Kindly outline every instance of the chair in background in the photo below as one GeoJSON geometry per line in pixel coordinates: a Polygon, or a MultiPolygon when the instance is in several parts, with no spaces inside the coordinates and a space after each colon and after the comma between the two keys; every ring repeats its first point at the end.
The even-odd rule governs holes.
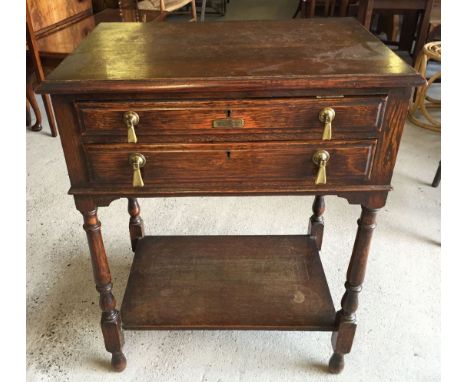
{"type": "Polygon", "coordinates": [[[339,16],[342,17],[350,16],[350,11],[353,7],[354,8],[356,9],[354,13],[357,15],[357,7],[358,0],[340,0],[339,5],[339,16]]]}
{"type": "MultiPolygon", "coordinates": [[[[30,106],[32,107],[36,118],[36,123],[30,128],[35,131],[41,130],[42,117],[38,107],[33,89],[36,83],[43,81],[47,73],[52,70],[68,55],[73,52],[85,37],[101,22],[127,21],[132,22],[144,21],[148,22],[153,20],[160,21],[164,20],[166,13],[158,11],[140,11],[131,7],[130,1],[119,1],[119,9],[106,9],[94,15],[91,0],[56,0],[52,2],[48,0],[26,0],[27,54],[27,88],[26,117],[28,127],[31,123],[30,106]]],[[[42,95],[47,116],[53,137],[57,136],[54,114],[51,101],[49,95],[42,95]]]]}
{"type": "MultiPolygon", "coordinates": [[[[210,14],[215,14],[220,16],[224,16],[226,14],[227,10],[227,3],[229,3],[229,0],[211,0],[209,1],[210,5],[210,14]]],[[[207,0],[196,0],[195,3],[201,5],[200,21],[203,22],[205,21],[205,17],[207,4],[207,0]]]]}
{"type": "MultiPolygon", "coordinates": [[[[34,25],[39,28],[47,29],[47,26],[43,20],[42,12],[36,12],[36,22],[33,22],[31,15],[29,0],[26,1],[26,32],[28,52],[27,58],[26,85],[26,111],[27,109],[26,120],[27,126],[31,125],[31,118],[29,106],[30,104],[32,106],[36,119],[35,124],[30,128],[34,131],[38,131],[42,130],[42,118],[35,96],[33,88],[34,80],[33,73],[37,82],[43,81],[45,77],[43,66],[37,45],[36,35],[34,29],[34,25]]],[[[57,132],[54,114],[50,97],[49,95],[42,95],[42,98],[48,119],[52,137],[57,137],[57,132]]],[[[32,11],[37,11],[34,7],[32,11]]],[[[55,13],[52,17],[57,17],[55,13]]]]}
{"type": "MultiPolygon", "coordinates": [[[[441,71],[437,71],[427,79],[427,84],[417,88],[412,102],[409,109],[408,118],[411,122],[418,126],[435,131],[440,131],[442,123],[429,113],[428,109],[441,109],[441,99],[436,99],[428,95],[428,92],[432,84],[433,84],[441,79],[441,71]]],[[[427,78],[427,72],[428,62],[431,60],[441,63],[441,41],[437,42],[432,42],[424,45],[423,49],[418,56],[416,61],[415,68],[424,78],[427,78]]]]}
{"type": "MultiPolygon", "coordinates": [[[[434,0],[359,0],[358,19],[366,28],[370,30],[375,12],[383,12],[403,15],[403,21],[401,26],[399,44],[399,50],[409,52],[413,57],[413,62],[427,40],[427,36],[429,31],[430,21],[434,6],[434,0]]],[[[438,2],[440,8],[440,0],[435,0],[438,2]]]]}
{"type": "MultiPolygon", "coordinates": [[[[441,79],[441,71],[437,71],[428,78],[427,72],[428,62],[431,60],[441,63],[441,41],[436,41],[424,45],[423,49],[418,56],[416,61],[415,68],[419,72],[427,79],[427,84],[416,89],[413,99],[408,112],[408,118],[411,122],[420,127],[435,131],[440,132],[441,128],[441,122],[428,112],[428,109],[441,109],[441,99],[435,99],[427,94],[432,84],[433,84],[441,79]]],[[[432,183],[432,187],[436,187],[440,184],[441,174],[441,163],[439,160],[439,165],[432,183]]]]}
{"type": "Polygon", "coordinates": [[[431,12],[430,19],[428,35],[426,42],[435,41],[441,41],[441,0],[434,0],[433,7],[431,12]]]}
{"type": "Polygon", "coordinates": [[[137,8],[141,10],[153,10],[165,12],[170,13],[182,8],[191,3],[192,19],[189,21],[197,21],[197,14],[195,0],[144,0],[140,1],[136,0],[137,8]]]}
{"type": "Polygon", "coordinates": [[[293,17],[294,19],[300,12],[302,18],[308,18],[316,16],[338,16],[342,17],[353,16],[357,16],[357,6],[358,0],[299,0],[298,6],[295,13],[293,17]],[[318,9],[322,12],[317,12],[318,9]]]}
{"type": "Polygon", "coordinates": [[[300,12],[302,18],[309,18],[313,17],[317,15],[317,6],[323,9],[322,10],[321,16],[333,16],[336,4],[336,0],[299,0],[297,8],[293,16],[295,19],[300,12]]]}

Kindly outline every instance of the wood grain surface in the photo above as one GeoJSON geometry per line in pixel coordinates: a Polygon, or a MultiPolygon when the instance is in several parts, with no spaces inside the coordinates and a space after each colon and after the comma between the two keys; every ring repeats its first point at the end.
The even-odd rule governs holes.
{"type": "Polygon", "coordinates": [[[63,59],[74,51],[91,31],[99,24],[103,22],[131,22],[161,20],[166,16],[157,11],[142,11],[126,9],[106,9],[98,13],[93,14],[80,18],[74,22],[68,23],[49,32],[37,40],[39,50],[42,57],[51,57],[63,59]]]}
{"type": "Polygon", "coordinates": [[[124,328],[131,329],[212,328],[227,329],[269,329],[334,330],[335,311],[316,246],[315,241],[307,235],[299,236],[173,236],[163,237],[147,236],[139,241],[121,309],[124,328]]]}
{"type": "Polygon", "coordinates": [[[38,33],[63,21],[65,21],[85,13],[92,14],[92,0],[64,0],[60,1],[40,0],[26,0],[30,10],[33,30],[38,33]]]}
{"type": "MultiPolygon", "coordinates": [[[[364,97],[328,98],[324,99],[312,98],[294,98],[239,100],[208,101],[148,102],[77,102],[76,106],[81,119],[83,134],[88,135],[118,135],[126,137],[128,131],[123,119],[124,112],[131,111],[138,113],[140,119],[135,131],[138,137],[149,135],[203,134],[207,136],[225,134],[245,134],[247,128],[250,133],[256,132],[263,133],[262,129],[272,130],[279,129],[289,132],[313,132],[320,140],[324,125],[319,119],[319,112],[326,107],[332,107],[336,114],[332,124],[333,135],[342,137],[353,136],[359,133],[364,137],[377,132],[380,127],[387,97],[371,96],[364,97]],[[243,127],[213,128],[213,120],[230,119],[243,120],[243,127]]],[[[151,142],[151,139],[141,138],[139,142],[151,142]]]]}
{"type": "Polygon", "coordinates": [[[376,141],[338,142],[309,142],[205,144],[179,145],[86,145],[85,150],[91,176],[91,183],[101,185],[131,186],[133,170],[129,162],[129,154],[138,152],[146,157],[146,164],[141,170],[145,184],[149,186],[168,185],[177,188],[186,183],[229,183],[233,189],[242,182],[256,183],[259,190],[263,182],[276,181],[286,184],[290,183],[300,187],[301,184],[313,184],[319,167],[311,160],[317,150],[327,150],[331,156],[327,166],[327,184],[332,185],[354,184],[365,182],[370,178],[371,167],[376,141]]]}
{"type": "Polygon", "coordinates": [[[163,89],[167,91],[192,91],[196,89],[259,88],[292,88],[329,87],[409,86],[422,84],[423,80],[419,74],[361,26],[355,19],[339,18],[278,21],[248,21],[197,23],[102,23],[95,29],[73,54],[66,58],[41,86],[40,91],[51,93],[64,92],[109,92],[112,83],[112,92],[136,92],[163,89]]]}

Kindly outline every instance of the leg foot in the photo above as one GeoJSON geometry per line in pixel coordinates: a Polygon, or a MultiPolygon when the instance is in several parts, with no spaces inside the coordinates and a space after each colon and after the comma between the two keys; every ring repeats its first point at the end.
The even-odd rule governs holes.
{"type": "Polygon", "coordinates": [[[116,352],[112,354],[111,364],[114,371],[121,372],[126,368],[127,363],[126,358],[122,352],[116,352]]]}
{"type": "Polygon", "coordinates": [[[337,374],[341,373],[344,368],[344,356],[341,354],[334,352],[329,361],[329,369],[330,373],[335,374],[337,374]]]}
{"type": "Polygon", "coordinates": [[[42,125],[43,124],[39,123],[36,122],[32,127],[31,125],[31,130],[37,132],[41,131],[42,129],[42,125]]]}
{"type": "Polygon", "coordinates": [[[107,286],[97,288],[101,293],[100,304],[104,310],[101,319],[101,326],[106,350],[112,354],[112,367],[117,371],[122,371],[126,365],[126,360],[122,350],[124,343],[124,336],[121,327],[121,323],[120,312],[115,309],[115,299],[113,296],[111,291],[112,285],[108,284],[107,286]]]}

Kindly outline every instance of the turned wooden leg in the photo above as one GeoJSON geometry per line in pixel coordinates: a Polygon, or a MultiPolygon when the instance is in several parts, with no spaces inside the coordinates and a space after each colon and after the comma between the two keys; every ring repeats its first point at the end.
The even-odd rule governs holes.
{"type": "Polygon", "coordinates": [[[375,225],[377,209],[370,209],[362,206],[362,211],[360,219],[358,221],[358,229],[347,273],[347,280],[345,284],[346,291],[341,301],[341,308],[336,317],[338,328],[332,335],[332,344],[334,352],[329,362],[329,368],[330,372],[336,374],[341,372],[344,367],[344,354],[350,353],[356,328],[356,317],[355,313],[358,307],[358,296],[362,288],[372,235],[375,225]]]}
{"type": "Polygon", "coordinates": [[[324,196],[318,195],[314,198],[313,208],[312,206],[313,214],[309,221],[309,226],[308,231],[309,235],[316,238],[317,247],[320,251],[323,237],[324,225],[324,220],[323,216],[325,209],[325,203],[324,196]]]}
{"type": "Polygon", "coordinates": [[[42,129],[42,118],[41,114],[35,95],[32,85],[33,84],[27,83],[26,88],[26,96],[34,112],[36,118],[36,122],[32,127],[31,125],[31,130],[36,131],[41,131],[42,129]]]}
{"type": "Polygon", "coordinates": [[[77,206],[84,218],[84,230],[86,231],[91,257],[96,288],[100,295],[99,305],[102,311],[101,326],[106,350],[112,354],[111,364],[115,371],[121,371],[125,369],[126,365],[126,359],[122,351],[124,343],[123,333],[121,329],[121,320],[119,311],[115,309],[116,305],[115,299],[112,293],[111,273],[109,268],[101,234],[101,225],[97,216],[97,208],[90,203],[77,201],[77,206]]]}
{"type": "Polygon", "coordinates": [[[129,227],[131,243],[132,250],[135,252],[138,241],[140,238],[144,237],[144,224],[143,220],[140,215],[140,207],[137,198],[128,198],[128,213],[130,214],[129,227]]]}

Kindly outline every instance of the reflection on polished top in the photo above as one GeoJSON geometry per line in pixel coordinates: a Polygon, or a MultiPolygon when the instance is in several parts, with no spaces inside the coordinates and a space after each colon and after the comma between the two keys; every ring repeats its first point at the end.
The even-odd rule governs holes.
{"type": "Polygon", "coordinates": [[[422,79],[414,70],[352,18],[317,19],[277,21],[246,21],[195,23],[102,23],[91,33],[73,54],[68,57],[47,79],[41,87],[41,91],[60,92],[105,91],[110,82],[122,82],[122,91],[135,91],[153,89],[175,90],[188,89],[214,89],[222,86],[225,90],[229,85],[250,84],[252,89],[260,89],[264,86],[293,89],[327,86],[327,80],[341,87],[400,86],[421,85],[422,79]]]}

